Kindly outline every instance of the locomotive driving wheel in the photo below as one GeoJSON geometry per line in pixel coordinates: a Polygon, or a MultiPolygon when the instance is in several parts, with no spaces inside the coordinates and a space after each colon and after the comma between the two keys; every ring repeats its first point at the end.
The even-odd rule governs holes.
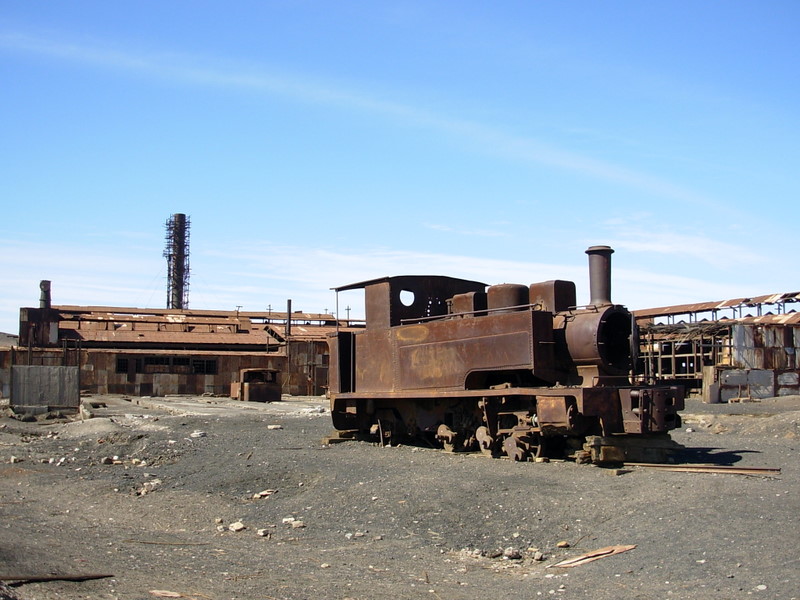
{"type": "Polygon", "coordinates": [[[487,456],[494,456],[495,441],[489,432],[489,430],[485,425],[477,428],[475,435],[480,451],[487,456]]]}
{"type": "Polygon", "coordinates": [[[529,431],[522,434],[510,435],[503,440],[503,449],[508,457],[515,461],[522,461],[533,460],[544,456],[544,438],[539,432],[533,431],[529,431]]]}

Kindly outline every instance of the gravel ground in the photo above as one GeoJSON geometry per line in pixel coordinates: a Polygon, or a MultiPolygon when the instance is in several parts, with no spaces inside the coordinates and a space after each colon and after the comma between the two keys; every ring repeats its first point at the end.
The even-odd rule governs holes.
{"type": "Polygon", "coordinates": [[[690,401],[675,440],[687,446],[678,461],[781,468],[781,473],[762,476],[668,472],[638,466],[619,470],[562,462],[534,464],[407,446],[384,448],[362,442],[322,443],[332,432],[324,398],[293,398],[264,406],[216,398],[157,398],[92,397],[94,417],[81,421],[0,419],[0,573],[20,600],[194,598],[198,600],[426,598],[438,599],[555,597],[564,599],[671,598],[681,599],[800,598],[800,491],[797,447],[800,442],[800,396],[736,405],[706,405],[690,401]],[[635,549],[570,568],[554,567],[557,562],[612,545],[635,545],[635,549]],[[47,576],[111,575],[83,581],[20,581],[47,576]]]}

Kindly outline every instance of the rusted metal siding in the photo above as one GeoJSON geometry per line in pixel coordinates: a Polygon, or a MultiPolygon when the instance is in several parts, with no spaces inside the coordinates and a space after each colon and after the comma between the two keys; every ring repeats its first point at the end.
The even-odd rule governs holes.
{"type": "Polygon", "coordinates": [[[717,380],[714,401],[733,401],[754,400],[776,396],[795,395],[800,394],[800,373],[796,370],[762,369],[721,369],[717,374],[717,380]]]}
{"type": "Polygon", "coordinates": [[[796,354],[800,348],[800,327],[792,326],[781,326],[740,324],[732,327],[732,344],[733,366],[748,369],[788,370],[797,368],[796,354]]]}
{"type": "Polygon", "coordinates": [[[337,321],[332,315],[300,312],[254,312],[66,306],[43,308],[21,308],[20,313],[20,342],[24,347],[17,349],[16,364],[77,365],[80,352],[81,388],[89,392],[137,395],[200,394],[229,395],[231,382],[237,381],[239,370],[247,368],[265,368],[279,370],[284,393],[317,395],[326,392],[328,384],[328,349],[326,334],[337,330],[337,321]],[[279,332],[287,322],[294,324],[291,337],[279,332]]]}
{"type": "Polygon", "coordinates": [[[322,395],[327,391],[328,382],[329,349],[327,340],[290,341],[288,345],[288,364],[284,374],[283,385],[283,393],[294,395],[322,395]]]}
{"type": "MultiPolygon", "coordinates": [[[[228,395],[231,383],[237,380],[241,368],[268,368],[282,371],[286,370],[286,357],[279,354],[253,353],[224,353],[193,351],[145,350],[115,350],[91,349],[80,351],[80,387],[86,392],[100,394],[120,394],[140,396],[179,394],[201,394],[228,395]],[[166,365],[146,364],[148,358],[153,359],[163,358],[187,361],[187,366],[171,364],[166,365]],[[214,365],[214,373],[192,372],[192,367],[214,365]],[[130,367],[126,370],[119,369],[124,364],[130,367]]],[[[78,352],[70,351],[34,349],[30,352],[23,348],[16,351],[16,364],[24,364],[57,366],[67,364],[76,365],[78,352]]]]}
{"type": "Polygon", "coordinates": [[[10,396],[11,370],[13,351],[10,347],[0,347],[0,398],[7,398],[10,396]]]}
{"type": "Polygon", "coordinates": [[[77,409],[80,404],[79,381],[79,367],[31,365],[33,366],[12,366],[11,407],[16,413],[43,413],[49,410],[77,409]]]}
{"type": "Polygon", "coordinates": [[[82,387],[101,393],[161,396],[171,394],[198,394],[229,395],[230,384],[237,380],[239,371],[246,368],[264,368],[284,370],[286,365],[285,356],[278,355],[198,353],[177,353],[166,351],[155,354],[143,351],[137,352],[124,351],[106,352],[94,350],[87,354],[87,360],[84,365],[89,374],[83,381],[82,387]],[[129,365],[148,356],[176,357],[188,360],[188,365],[156,365],[138,364],[121,373],[120,361],[127,361],[129,365]],[[196,372],[198,365],[213,365],[213,372],[207,373],[196,372]]]}
{"type": "MultiPolygon", "coordinates": [[[[798,354],[800,350],[800,313],[793,312],[752,316],[714,321],[694,321],[665,324],[653,324],[650,313],[671,313],[666,309],[654,309],[650,311],[637,311],[636,315],[641,333],[640,357],[647,374],[654,377],[681,380],[691,389],[703,389],[703,398],[710,403],[741,396],[763,397],[788,393],[796,388],[793,383],[778,384],[776,378],[780,377],[787,381],[792,380],[790,373],[800,373],[798,354]],[[756,373],[757,384],[736,373],[756,373]],[[771,372],[769,383],[765,383],[761,371],[771,372]],[[732,378],[733,384],[724,378],[732,378]]],[[[797,294],[783,294],[751,299],[749,303],[760,302],[786,303],[797,299],[797,294]]],[[[707,309],[709,304],[677,306],[673,314],[679,309],[707,309]]],[[[716,304],[717,307],[742,305],[739,299],[716,304]]]]}

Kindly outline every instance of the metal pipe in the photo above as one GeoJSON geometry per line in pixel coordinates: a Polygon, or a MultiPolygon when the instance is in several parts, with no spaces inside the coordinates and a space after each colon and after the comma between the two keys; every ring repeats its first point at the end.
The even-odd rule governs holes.
{"type": "Polygon", "coordinates": [[[589,268],[591,305],[598,306],[608,305],[612,304],[610,297],[611,287],[611,255],[614,251],[610,246],[592,246],[586,250],[586,254],[589,255],[589,268]]]}
{"type": "Polygon", "coordinates": [[[288,298],[287,303],[287,316],[285,326],[285,334],[287,338],[288,343],[288,338],[291,334],[291,327],[292,305],[292,300],[288,298]]]}
{"type": "Polygon", "coordinates": [[[51,309],[51,281],[47,280],[40,280],[40,288],[41,292],[40,297],[40,309],[51,309]]]}

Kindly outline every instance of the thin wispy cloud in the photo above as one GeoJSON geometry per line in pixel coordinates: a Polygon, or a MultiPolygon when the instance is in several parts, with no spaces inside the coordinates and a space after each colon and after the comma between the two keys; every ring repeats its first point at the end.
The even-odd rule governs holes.
{"type": "Polygon", "coordinates": [[[217,59],[173,53],[146,53],[54,40],[12,32],[0,32],[0,46],[6,50],[49,57],[63,61],[137,73],[172,81],[182,81],[187,84],[209,86],[291,97],[297,101],[334,106],[348,110],[367,111],[420,127],[425,127],[469,143],[473,151],[488,153],[510,160],[548,166],[578,173],[585,176],[617,184],[663,198],[714,207],[719,204],[712,198],[654,175],[563,149],[536,139],[515,135],[501,129],[470,120],[454,119],[420,107],[390,101],[362,92],[286,73],[270,73],[262,67],[256,68],[239,64],[223,64],[217,59]]]}
{"type": "MultiPolygon", "coordinates": [[[[335,297],[332,288],[388,275],[417,274],[447,275],[487,283],[530,283],[555,279],[571,280],[576,283],[579,303],[588,300],[588,267],[583,256],[566,257],[565,262],[538,262],[522,258],[510,259],[477,258],[463,255],[376,248],[353,250],[246,242],[228,244],[224,248],[196,246],[194,250],[189,305],[193,308],[234,310],[239,305],[245,310],[282,310],[290,297],[296,310],[312,312],[334,309],[335,297]]],[[[53,304],[164,307],[167,269],[158,259],[132,256],[127,248],[108,248],[102,257],[90,256],[79,249],[58,244],[23,245],[4,243],[1,256],[26,255],[25,264],[7,258],[0,262],[9,291],[0,301],[0,331],[17,332],[19,307],[38,306],[38,281],[43,278],[53,279],[53,304]],[[74,253],[70,260],[57,258],[74,253]]],[[[741,290],[735,283],[715,284],[700,277],[669,275],[645,269],[633,259],[634,251],[671,253],[679,245],[660,238],[649,245],[645,240],[616,240],[611,244],[627,258],[613,267],[613,299],[632,308],[644,308],[663,305],[665,296],[686,302],[728,298],[750,293],[767,293],[774,290],[741,290]]],[[[360,293],[349,293],[341,306],[353,306],[352,316],[363,316],[360,293]]],[[[715,251],[732,252],[736,249],[715,247],[715,251]]]]}
{"type": "Polygon", "coordinates": [[[746,247],[718,240],[705,235],[693,235],[674,232],[666,232],[656,233],[651,230],[646,233],[630,233],[617,237],[611,242],[616,249],[639,253],[646,253],[665,256],[683,260],[688,259],[693,262],[706,264],[713,267],[720,268],[735,265],[739,267],[747,265],[756,265],[770,259],[746,247]]]}
{"type": "Polygon", "coordinates": [[[507,232],[493,229],[468,229],[433,223],[423,223],[422,226],[427,229],[463,236],[472,237],[488,237],[492,238],[501,237],[506,237],[509,235],[507,232]]]}
{"type": "MultiPolygon", "coordinates": [[[[506,283],[526,284],[557,279],[575,281],[579,303],[589,300],[588,264],[582,256],[563,262],[544,262],[470,257],[456,254],[431,253],[374,248],[364,252],[259,244],[248,244],[215,252],[215,257],[229,264],[234,259],[240,270],[229,273],[230,281],[220,287],[219,292],[242,305],[257,290],[257,307],[270,302],[274,308],[285,301],[283,293],[294,299],[296,307],[313,312],[332,307],[333,297],[328,289],[389,275],[422,274],[445,275],[483,282],[487,284],[506,283]]],[[[667,275],[640,268],[629,253],[624,263],[613,266],[613,299],[632,308],[645,308],[662,305],[664,296],[687,302],[739,296],[743,291],[734,284],[719,284],[687,275],[667,275]]],[[[346,293],[347,301],[357,310],[352,314],[363,316],[363,309],[359,304],[361,292],[355,291],[346,293]]]]}

